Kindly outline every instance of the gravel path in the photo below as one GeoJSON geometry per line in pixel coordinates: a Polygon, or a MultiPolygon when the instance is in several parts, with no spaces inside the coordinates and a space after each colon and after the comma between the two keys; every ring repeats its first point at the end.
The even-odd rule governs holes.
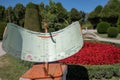
{"type": "Polygon", "coordinates": [[[87,40],[88,37],[89,40],[93,39],[101,41],[110,42],[120,44],[120,40],[107,38],[103,38],[99,36],[96,34],[94,33],[97,31],[89,30],[85,32],[84,32],[86,40],[87,40]]]}
{"type": "Polygon", "coordinates": [[[0,56],[4,55],[5,54],[7,53],[2,49],[2,42],[0,40],[0,56]]]}

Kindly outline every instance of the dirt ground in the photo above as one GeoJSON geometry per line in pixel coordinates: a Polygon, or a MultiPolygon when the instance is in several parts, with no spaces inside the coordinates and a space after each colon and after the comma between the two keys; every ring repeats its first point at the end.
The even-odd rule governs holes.
{"type": "Polygon", "coordinates": [[[5,52],[2,48],[2,42],[0,40],[0,56],[4,55],[5,53],[5,52]]]}

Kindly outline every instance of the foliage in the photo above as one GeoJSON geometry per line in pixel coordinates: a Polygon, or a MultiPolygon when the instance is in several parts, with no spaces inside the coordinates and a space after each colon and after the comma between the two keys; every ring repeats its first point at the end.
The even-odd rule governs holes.
{"type": "Polygon", "coordinates": [[[94,10],[94,11],[89,14],[89,18],[100,17],[100,14],[103,8],[101,5],[98,5],[94,10]]]}
{"type": "Polygon", "coordinates": [[[97,26],[97,32],[101,34],[107,33],[107,31],[110,26],[110,24],[106,22],[100,22],[97,26]]]}
{"type": "Polygon", "coordinates": [[[109,69],[105,69],[104,72],[105,73],[104,77],[107,79],[111,79],[114,74],[114,69],[112,68],[107,68],[109,69]]]}
{"type": "Polygon", "coordinates": [[[117,37],[118,33],[119,33],[117,28],[115,27],[109,27],[107,33],[109,38],[110,37],[117,37]]]}
{"type": "Polygon", "coordinates": [[[106,4],[102,11],[101,14],[102,12],[101,16],[104,17],[117,16],[119,15],[120,11],[119,7],[120,9],[120,1],[118,0],[109,0],[107,4],[107,6],[106,4]]]}
{"type": "MultiPolygon", "coordinates": [[[[51,0],[49,1],[49,5],[44,6],[44,4],[42,3],[40,3],[39,8],[39,12],[42,18],[42,23],[43,23],[44,19],[46,19],[48,26],[48,28],[50,28],[49,32],[50,31],[51,31],[51,29],[55,28],[54,29],[53,31],[52,29],[53,32],[55,29],[55,32],[56,31],[65,27],[69,24],[67,20],[68,19],[67,14],[67,10],[63,7],[61,3],[57,2],[59,3],[56,3],[51,0]]],[[[42,27],[43,31],[45,29],[42,27]]],[[[43,24],[41,25],[44,26],[43,24]]]]}
{"type": "Polygon", "coordinates": [[[31,10],[31,8],[36,9],[37,7],[37,5],[31,2],[29,2],[26,6],[26,8],[30,8],[31,10]]]}
{"type": "Polygon", "coordinates": [[[116,66],[115,64],[114,71],[114,76],[120,77],[120,68],[118,63],[116,66]]]}
{"type": "Polygon", "coordinates": [[[15,16],[13,10],[13,9],[10,5],[5,12],[6,14],[5,13],[6,17],[6,22],[14,22],[15,20],[15,16]]]}
{"type": "Polygon", "coordinates": [[[57,14],[58,22],[62,23],[66,21],[65,20],[68,18],[67,14],[67,10],[63,7],[61,3],[57,2],[59,3],[56,3],[57,9],[57,14]]]}
{"type": "Polygon", "coordinates": [[[109,0],[107,4],[103,7],[101,6],[97,6],[94,10],[94,11],[89,14],[88,19],[92,24],[94,27],[95,29],[96,27],[96,26],[100,21],[104,21],[110,23],[111,26],[116,26],[117,20],[118,20],[118,16],[120,12],[120,1],[118,0],[109,0]]]}
{"type": "Polygon", "coordinates": [[[117,22],[117,25],[120,25],[120,14],[119,14],[117,22]]]}
{"type": "Polygon", "coordinates": [[[14,8],[14,13],[16,20],[16,24],[21,25],[19,26],[23,26],[24,22],[23,20],[25,16],[25,7],[21,4],[20,3],[16,4],[16,6],[14,8]]]}
{"type": "Polygon", "coordinates": [[[4,15],[5,7],[1,5],[0,6],[0,21],[4,19],[4,15]]]}
{"type": "Polygon", "coordinates": [[[43,2],[42,2],[38,5],[39,13],[39,14],[42,19],[46,17],[45,16],[46,12],[45,7],[43,2]]]}
{"type": "Polygon", "coordinates": [[[120,32],[120,25],[118,25],[117,27],[119,34],[120,32]]]}
{"type": "Polygon", "coordinates": [[[118,74],[119,71],[120,73],[119,69],[120,65],[119,64],[115,64],[113,65],[100,65],[96,66],[92,65],[94,66],[88,66],[90,65],[86,66],[86,67],[88,71],[89,77],[89,79],[94,79],[92,78],[99,79],[103,79],[101,78],[107,79],[111,79],[113,76],[120,77],[115,74],[118,74]]]}
{"type": "Polygon", "coordinates": [[[18,25],[21,25],[19,26],[24,27],[24,18],[20,20],[19,19],[18,25]]]}
{"type": "Polygon", "coordinates": [[[82,11],[79,12],[81,16],[80,20],[79,20],[81,25],[83,25],[87,20],[87,13],[86,13],[82,11]]]}
{"type": "Polygon", "coordinates": [[[85,28],[89,29],[93,29],[93,28],[92,24],[88,21],[87,21],[82,25],[82,29],[87,29],[85,28]]]}
{"type": "Polygon", "coordinates": [[[112,26],[116,26],[117,21],[118,17],[119,16],[111,16],[109,17],[104,17],[100,18],[103,20],[101,21],[107,22],[112,26]]]}
{"type": "Polygon", "coordinates": [[[94,29],[96,29],[97,24],[100,22],[100,18],[98,17],[93,17],[95,18],[90,18],[88,19],[91,23],[94,29]]]}
{"type": "Polygon", "coordinates": [[[22,19],[25,13],[25,9],[23,5],[19,3],[17,4],[16,5],[14,9],[14,12],[17,19],[22,19]]]}
{"type": "Polygon", "coordinates": [[[37,5],[34,4],[30,2],[30,3],[27,4],[26,8],[25,17],[25,21],[24,28],[34,31],[36,31],[40,32],[40,21],[39,17],[40,19],[39,15],[37,5]]]}
{"type": "Polygon", "coordinates": [[[49,31],[50,32],[54,32],[56,30],[53,28],[49,28],[48,32],[49,31]]]}
{"type": "Polygon", "coordinates": [[[113,26],[117,26],[116,25],[118,18],[118,16],[120,12],[120,1],[118,0],[109,0],[107,4],[106,6],[105,4],[105,6],[101,12],[101,14],[100,14],[103,21],[106,21],[110,23],[112,27],[113,26]]]}
{"type": "Polygon", "coordinates": [[[0,39],[1,41],[3,37],[3,33],[6,26],[6,22],[0,22],[0,39]]]}
{"type": "Polygon", "coordinates": [[[98,5],[94,10],[94,11],[89,14],[88,19],[92,24],[94,27],[95,29],[97,25],[100,21],[100,14],[103,7],[100,5],[98,5]]]}
{"type": "Polygon", "coordinates": [[[24,8],[23,4],[19,3],[14,6],[16,7],[13,7],[9,6],[9,7],[5,9],[3,5],[2,7],[0,4],[0,17],[2,21],[11,22],[24,27],[31,30],[38,31],[44,31],[43,24],[42,24],[44,19],[46,19],[48,26],[48,28],[54,28],[55,32],[56,31],[60,29],[64,28],[70,24],[75,21],[80,21],[81,25],[82,24],[84,23],[86,18],[85,17],[86,14],[82,11],[77,11],[75,8],[73,9],[69,12],[64,8],[60,2],[57,2],[57,3],[52,0],[49,0],[49,4],[48,5],[44,5],[44,4],[42,1],[39,5],[38,3],[37,5],[31,2],[29,2],[24,8]],[[34,20],[33,22],[32,24],[32,20],[34,20]],[[34,16],[35,14],[36,16],[36,17],[34,16]],[[37,26],[39,27],[34,27],[37,26]],[[27,23],[28,22],[30,23],[27,23]]]}
{"type": "Polygon", "coordinates": [[[76,10],[78,9],[72,8],[70,12],[70,15],[71,21],[74,21],[72,22],[80,20],[81,16],[81,14],[76,10]]]}

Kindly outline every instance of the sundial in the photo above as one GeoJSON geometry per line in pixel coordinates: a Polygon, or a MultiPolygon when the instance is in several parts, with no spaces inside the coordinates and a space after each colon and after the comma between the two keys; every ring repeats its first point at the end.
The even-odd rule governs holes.
{"type": "MultiPolygon", "coordinates": [[[[27,61],[39,63],[44,62],[48,62],[49,65],[49,62],[53,62],[69,57],[73,55],[81,49],[83,45],[83,40],[82,33],[81,31],[79,22],[75,22],[65,28],[58,31],[53,32],[49,33],[49,32],[44,33],[32,31],[21,27],[17,25],[10,23],[7,24],[3,39],[3,43],[2,46],[5,51],[9,54],[20,59],[27,61]]],[[[48,78],[47,80],[49,80],[48,78]]]]}

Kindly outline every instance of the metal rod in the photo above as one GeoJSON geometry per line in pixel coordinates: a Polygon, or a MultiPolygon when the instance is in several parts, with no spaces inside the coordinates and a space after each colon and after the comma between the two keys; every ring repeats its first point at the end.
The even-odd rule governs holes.
{"type": "MultiPolygon", "coordinates": [[[[45,33],[48,33],[48,25],[46,21],[46,19],[44,19],[43,26],[44,24],[45,33]]],[[[45,63],[45,67],[44,65],[45,69],[45,74],[48,75],[49,67],[49,65],[47,61],[45,63]]]]}

